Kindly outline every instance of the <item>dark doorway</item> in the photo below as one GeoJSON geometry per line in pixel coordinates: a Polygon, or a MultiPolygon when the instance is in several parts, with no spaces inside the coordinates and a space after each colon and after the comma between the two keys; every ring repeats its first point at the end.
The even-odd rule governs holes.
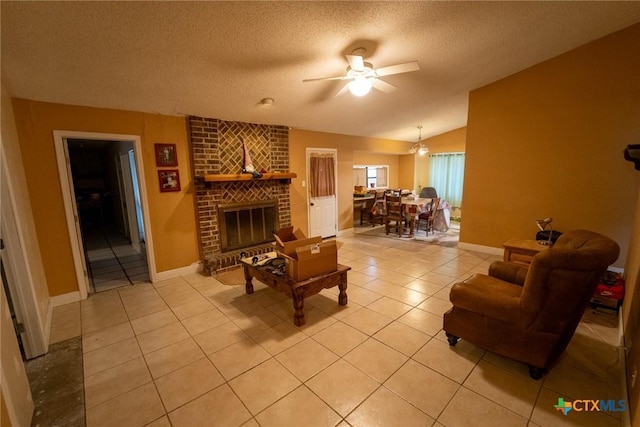
{"type": "Polygon", "coordinates": [[[149,276],[144,239],[139,238],[138,229],[143,229],[143,225],[135,223],[141,215],[135,215],[136,203],[127,202],[129,194],[137,193],[132,186],[137,184],[137,179],[131,177],[132,171],[128,160],[133,148],[132,142],[76,139],[67,139],[72,178],[91,290],[97,292],[142,282],[149,282],[149,276]]]}

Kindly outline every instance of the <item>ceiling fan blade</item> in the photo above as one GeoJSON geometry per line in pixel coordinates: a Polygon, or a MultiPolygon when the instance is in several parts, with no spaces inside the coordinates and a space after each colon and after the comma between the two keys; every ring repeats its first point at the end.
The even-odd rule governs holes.
{"type": "Polygon", "coordinates": [[[396,88],[396,87],[390,84],[379,79],[373,79],[372,84],[373,87],[377,89],[386,93],[390,93],[397,89],[396,88]]]}
{"type": "Polygon", "coordinates": [[[362,56],[356,55],[346,55],[346,57],[351,68],[351,69],[356,70],[363,70],[364,68],[364,60],[362,56]]]}
{"type": "Polygon", "coordinates": [[[416,71],[420,69],[419,65],[417,61],[407,62],[409,63],[398,64],[394,65],[380,68],[375,70],[378,76],[384,76],[414,71],[416,71]]]}
{"type": "Polygon", "coordinates": [[[308,79],[304,79],[303,82],[321,81],[330,80],[341,80],[350,79],[353,77],[345,76],[337,76],[335,77],[316,78],[308,79]]]}
{"type": "Polygon", "coordinates": [[[335,97],[342,95],[347,92],[349,87],[349,83],[348,83],[344,85],[343,86],[336,94],[335,97]]]}

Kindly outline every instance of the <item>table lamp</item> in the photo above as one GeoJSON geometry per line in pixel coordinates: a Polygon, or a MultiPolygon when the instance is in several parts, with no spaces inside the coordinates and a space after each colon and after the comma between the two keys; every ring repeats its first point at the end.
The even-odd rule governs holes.
{"type": "Polygon", "coordinates": [[[548,217],[548,218],[536,220],[536,224],[540,231],[544,231],[549,227],[548,239],[546,240],[537,240],[537,243],[543,245],[551,246],[551,241],[553,233],[553,230],[551,226],[551,222],[554,220],[550,217],[548,217]]]}

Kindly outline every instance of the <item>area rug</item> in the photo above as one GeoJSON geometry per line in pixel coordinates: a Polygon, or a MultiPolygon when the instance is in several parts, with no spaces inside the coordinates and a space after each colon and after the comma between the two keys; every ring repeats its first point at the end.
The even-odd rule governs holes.
{"type": "Polygon", "coordinates": [[[414,231],[414,237],[409,237],[407,229],[401,238],[395,233],[391,232],[386,234],[384,226],[375,227],[365,231],[357,231],[357,234],[375,237],[379,237],[407,241],[424,242],[449,247],[456,247],[459,240],[459,225],[450,227],[447,231],[440,231],[430,232],[427,237],[425,230],[414,231]]]}
{"type": "Polygon", "coordinates": [[[244,290],[245,283],[244,272],[242,267],[238,266],[239,267],[227,269],[226,271],[222,272],[212,275],[213,279],[214,278],[223,284],[229,286],[242,286],[244,290]]]}

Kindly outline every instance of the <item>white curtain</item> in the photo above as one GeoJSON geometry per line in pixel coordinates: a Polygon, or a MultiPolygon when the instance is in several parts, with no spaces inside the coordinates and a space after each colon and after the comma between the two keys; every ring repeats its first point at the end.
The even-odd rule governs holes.
{"type": "Polygon", "coordinates": [[[387,181],[387,169],[383,167],[378,167],[380,168],[376,168],[376,186],[379,188],[388,186],[387,181]]]}
{"type": "Polygon", "coordinates": [[[445,200],[453,207],[461,207],[463,187],[464,169],[464,161],[465,157],[464,153],[439,153],[430,155],[430,186],[434,187],[438,193],[438,196],[445,200]]]}
{"type": "Polygon", "coordinates": [[[353,169],[354,177],[354,186],[367,186],[367,184],[366,169],[362,168],[360,169],[353,169]]]}

